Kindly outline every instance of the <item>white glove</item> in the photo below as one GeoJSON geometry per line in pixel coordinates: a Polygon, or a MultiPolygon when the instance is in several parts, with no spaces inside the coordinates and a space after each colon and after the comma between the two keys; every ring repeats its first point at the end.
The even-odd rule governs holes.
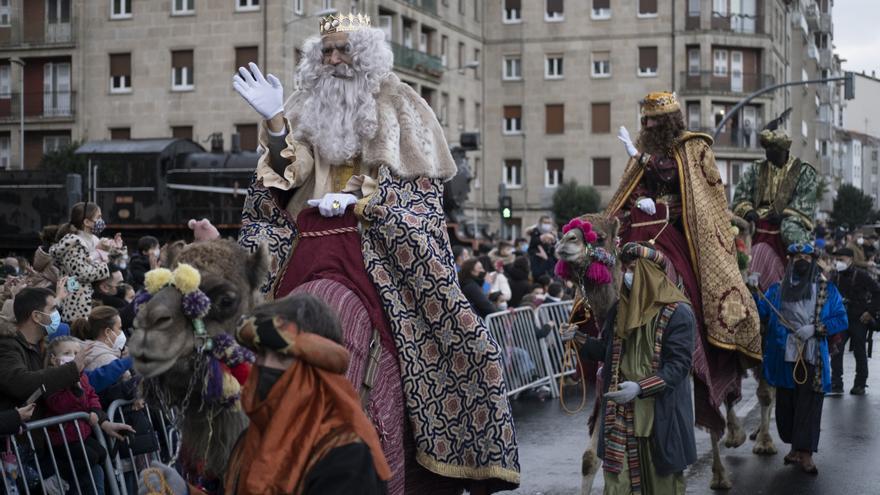
{"type": "Polygon", "coordinates": [[[795,332],[797,338],[802,341],[805,341],[814,335],[815,331],[815,328],[813,324],[809,324],[801,327],[795,332]]]}
{"type": "Polygon", "coordinates": [[[641,391],[641,387],[638,383],[630,381],[625,381],[619,385],[618,390],[614,392],[609,392],[603,395],[605,398],[618,404],[625,404],[635,399],[641,391]]]}
{"type": "Polygon", "coordinates": [[[243,67],[239,67],[239,73],[233,77],[233,87],[264,119],[268,120],[284,110],[283,105],[283,88],[280,81],[273,75],[269,73],[266,79],[256,65],[252,61],[249,65],[250,71],[243,67]]]}
{"type": "Polygon", "coordinates": [[[760,286],[760,276],[761,274],[757,272],[753,272],[748,275],[747,280],[747,285],[751,286],[756,288],[760,286]]]}
{"type": "Polygon", "coordinates": [[[623,142],[625,147],[626,151],[630,157],[636,157],[639,153],[632,141],[628,131],[624,125],[619,128],[618,139],[623,142]]]}
{"type": "Polygon", "coordinates": [[[649,198],[640,198],[636,204],[637,208],[650,215],[654,215],[656,212],[656,205],[653,199],[649,198]]]}
{"type": "Polygon", "coordinates": [[[145,495],[149,493],[163,493],[162,486],[162,477],[174,495],[189,495],[188,485],[182,476],[174,469],[157,461],[153,461],[150,466],[150,471],[145,470],[141,472],[142,480],[138,492],[139,495],[145,495]],[[159,473],[157,474],[153,469],[157,470],[159,473]]]}
{"type": "Polygon", "coordinates": [[[325,217],[342,216],[348,206],[357,202],[357,197],[351,194],[345,193],[328,193],[321,199],[313,199],[307,201],[308,205],[313,207],[317,206],[321,215],[325,217]]]}

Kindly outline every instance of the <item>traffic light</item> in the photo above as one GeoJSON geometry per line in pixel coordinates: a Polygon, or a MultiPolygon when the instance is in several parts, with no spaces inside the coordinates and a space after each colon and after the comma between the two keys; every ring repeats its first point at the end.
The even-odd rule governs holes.
{"type": "Polygon", "coordinates": [[[844,88],[844,96],[845,100],[851,100],[855,98],[855,90],[854,73],[850,71],[845,71],[844,88]]]}
{"type": "Polygon", "coordinates": [[[499,199],[499,209],[502,219],[506,220],[512,218],[512,198],[509,196],[501,196],[499,199]]]}

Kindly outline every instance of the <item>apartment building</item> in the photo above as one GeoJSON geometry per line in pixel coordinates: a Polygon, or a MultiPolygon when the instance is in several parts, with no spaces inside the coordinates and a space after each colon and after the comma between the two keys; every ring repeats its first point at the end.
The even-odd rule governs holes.
{"type": "Polygon", "coordinates": [[[318,16],[331,10],[371,14],[375,26],[384,29],[395,53],[395,71],[430,103],[444,124],[450,143],[456,143],[461,132],[480,129],[482,112],[481,45],[482,2],[476,0],[9,0],[0,0],[0,168],[19,168],[19,151],[21,65],[10,61],[20,59],[24,62],[25,168],[37,168],[44,153],[74,141],[160,137],[188,138],[205,145],[213,133],[222,133],[229,148],[232,135],[237,135],[242,149],[255,149],[258,117],[230,86],[235,69],[252,61],[281,78],[288,92],[293,90],[294,71],[300,57],[299,48],[307,37],[318,34],[318,16]]]}
{"type": "MultiPolygon", "coordinates": [[[[760,88],[790,80],[813,79],[839,71],[832,54],[830,5],[827,0],[676,0],[668,3],[654,0],[542,0],[538,1],[502,0],[487,6],[485,39],[487,67],[484,177],[499,177],[514,202],[509,232],[513,235],[548,211],[553,194],[560,183],[571,179],[596,188],[606,202],[615,190],[628,158],[616,138],[618,126],[626,125],[633,134],[639,129],[639,99],[648,92],[662,90],[677,91],[689,129],[711,133],[738,101],[760,88]]],[[[719,170],[730,195],[745,168],[764,155],[756,136],[765,124],[790,107],[796,107],[787,125],[797,137],[793,152],[819,165],[819,151],[830,144],[829,126],[840,98],[831,85],[775,91],[757,98],[732,117],[719,132],[714,147],[719,170]]],[[[484,189],[472,195],[473,206],[483,207],[484,221],[497,222],[498,189],[486,180],[484,189]]]]}

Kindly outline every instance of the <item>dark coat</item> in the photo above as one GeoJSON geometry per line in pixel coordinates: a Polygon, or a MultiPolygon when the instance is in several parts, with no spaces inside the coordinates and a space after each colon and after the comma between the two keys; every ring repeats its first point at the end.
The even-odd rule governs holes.
{"type": "Polygon", "coordinates": [[[866,271],[851,265],[848,269],[842,272],[836,272],[832,280],[837,287],[844,300],[848,318],[851,324],[859,321],[862,314],[867,311],[874,316],[880,309],[880,286],[866,271]]]}
{"type": "MultiPolygon", "coordinates": [[[[35,392],[41,385],[45,385],[47,395],[74,385],[81,379],[75,363],[71,362],[62,366],[44,369],[44,359],[41,349],[28,343],[20,332],[16,330],[14,334],[0,336],[0,369],[3,373],[0,382],[0,410],[10,409],[16,407],[21,407],[31,394],[35,392]]],[[[42,417],[39,403],[34,415],[34,420],[42,417]]]]}
{"type": "Polygon", "coordinates": [[[14,409],[9,409],[0,411],[0,435],[12,435],[18,433],[22,425],[21,418],[17,410],[13,408],[14,409]]]}
{"type": "Polygon", "coordinates": [[[461,289],[467,299],[470,303],[475,313],[484,318],[489,314],[497,311],[497,309],[489,300],[483,291],[481,286],[472,278],[466,278],[461,283],[461,289]]]}
{"type": "MultiPolygon", "coordinates": [[[[654,395],[654,422],[651,439],[652,457],[657,473],[662,476],[680,472],[697,460],[694,431],[694,419],[690,379],[696,322],[691,306],[680,302],[672,316],[664,333],[657,376],[665,382],[664,388],[654,395]]],[[[608,391],[611,380],[612,335],[617,312],[617,303],[609,311],[600,339],[590,338],[580,349],[582,359],[593,361],[603,361],[605,365],[603,371],[604,393],[608,391]]],[[[598,421],[600,425],[598,455],[600,459],[604,457],[604,419],[600,417],[598,421]]],[[[604,414],[606,399],[602,399],[600,414],[604,414]]]]}
{"type": "Polygon", "coordinates": [[[531,235],[530,245],[528,251],[532,277],[536,280],[543,275],[548,275],[553,278],[555,272],[555,266],[557,262],[555,255],[555,243],[545,244],[540,241],[541,232],[536,228],[531,235]],[[540,258],[538,247],[542,247],[548,259],[540,258]]]}
{"type": "Polygon", "coordinates": [[[512,308],[518,307],[521,303],[523,297],[531,291],[531,283],[529,279],[528,264],[514,262],[513,264],[505,265],[504,269],[504,273],[507,277],[511,290],[511,297],[508,306],[512,308]]]}

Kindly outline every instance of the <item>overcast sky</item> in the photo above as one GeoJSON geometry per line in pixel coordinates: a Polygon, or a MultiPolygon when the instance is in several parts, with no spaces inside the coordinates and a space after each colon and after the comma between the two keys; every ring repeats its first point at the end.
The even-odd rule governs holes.
{"type": "Polygon", "coordinates": [[[859,72],[865,71],[868,75],[874,69],[880,78],[880,31],[876,22],[880,19],[880,0],[835,0],[832,15],[834,27],[834,37],[833,42],[840,57],[847,60],[843,65],[844,70],[859,72]]]}

